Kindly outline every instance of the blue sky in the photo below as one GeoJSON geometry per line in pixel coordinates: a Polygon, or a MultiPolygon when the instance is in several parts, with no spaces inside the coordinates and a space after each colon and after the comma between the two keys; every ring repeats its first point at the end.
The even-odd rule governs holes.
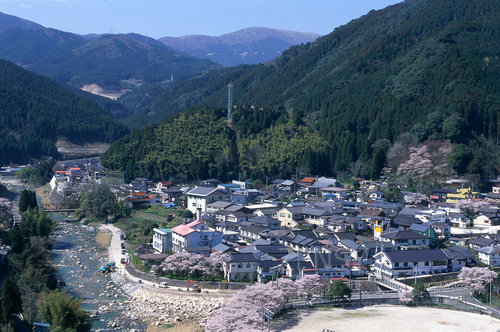
{"type": "Polygon", "coordinates": [[[334,28],[362,15],[373,9],[380,9],[402,0],[178,0],[174,1],[170,0],[0,0],[0,12],[20,17],[48,27],[81,34],[96,33],[123,33],[134,32],[156,38],[167,36],[178,36],[192,34],[219,35],[248,27],[260,26],[280,29],[319,33],[323,35],[331,32],[334,28]]]}

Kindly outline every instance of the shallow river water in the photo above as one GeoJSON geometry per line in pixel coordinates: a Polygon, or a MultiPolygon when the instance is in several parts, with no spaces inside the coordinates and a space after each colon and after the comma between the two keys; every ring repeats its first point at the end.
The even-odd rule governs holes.
{"type": "MultiPolygon", "coordinates": [[[[58,272],[59,278],[66,283],[66,290],[74,296],[82,300],[82,307],[93,314],[98,313],[92,320],[92,330],[116,330],[127,331],[131,329],[145,330],[144,326],[137,320],[124,319],[121,315],[128,307],[128,299],[126,294],[112,282],[110,276],[99,271],[99,267],[108,262],[107,250],[98,247],[95,241],[97,229],[74,223],[60,222],[53,236],[55,243],[52,253],[58,272]]],[[[58,215],[50,215],[54,219],[59,219],[58,215]]]]}

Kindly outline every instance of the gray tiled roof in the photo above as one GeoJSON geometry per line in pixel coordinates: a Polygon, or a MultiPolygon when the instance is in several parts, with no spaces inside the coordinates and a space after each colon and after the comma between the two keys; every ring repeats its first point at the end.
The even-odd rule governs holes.
{"type": "Polygon", "coordinates": [[[343,265],[345,264],[345,260],[342,255],[338,252],[334,252],[332,253],[318,253],[310,254],[310,257],[312,265],[316,268],[330,267],[334,265],[343,265]]]}
{"type": "Polygon", "coordinates": [[[419,233],[411,231],[400,231],[402,230],[394,232],[381,234],[381,237],[391,239],[401,240],[416,239],[429,239],[429,237],[419,233]]]}
{"type": "Polygon", "coordinates": [[[233,262],[256,262],[257,260],[257,259],[253,253],[234,253],[230,254],[230,261],[233,262]]]}
{"type": "Polygon", "coordinates": [[[398,262],[404,262],[427,261],[435,261],[446,260],[447,258],[446,254],[440,249],[431,249],[427,250],[402,250],[390,251],[384,252],[390,260],[395,263],[398,262]]]}

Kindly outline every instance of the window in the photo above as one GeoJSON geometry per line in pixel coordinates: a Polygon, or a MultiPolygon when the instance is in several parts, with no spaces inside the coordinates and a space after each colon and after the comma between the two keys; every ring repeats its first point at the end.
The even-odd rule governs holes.
{"type": "Polygon", "coordinates": [[[192,205],[194,207],[196,207],[196,202],[193,202],[192,205]]]}
{"type": "Polygon", "coordinates": [[[242,268],[242,264],[238,264],[238,268],[242,268]]]}
{"type": "Polygon", "coordinates": [[[418,262],[414,262],[413,266],[414,264],[414,266],[418,266],[418,262]]]}
{"type": "Polygon", "coordinates": [[[429,262],[425,262],[425,266],[429,266],[429,262]]]}
{"type": "Polygon", "coordinates": [[[284,218],[285,217],[285,213],[280,213],[280,217],[284,218]]]}
{"type": "Polygon", "coordinates": [[[408,266],[408,262],[405,262],[404,265],[404,267],[407,267],[408,266]]]}

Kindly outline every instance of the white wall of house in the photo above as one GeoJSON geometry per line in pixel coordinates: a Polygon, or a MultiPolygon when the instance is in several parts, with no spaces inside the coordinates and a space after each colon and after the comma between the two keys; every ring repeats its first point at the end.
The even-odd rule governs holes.
{"type": "Polygon", "coordinates": [[[447,272],[448,268],[446,261],[428,261],[406,262],[394,263],[389,260],[387,256],[383,255],[377,256],[373,269],[376,275],[380,275],[391,278],[395,277],[412,276],[420,275],[435,274],[447,272]]]}
{"type": "Polygon", "coordinates": [[[165,232],[161,230],[155,228],[153,234],[153,248],[158,251],[164,253],[168,250],[172,250],[172,233],[165,232]]]}
{"type": "Polygon", "coordinates": [[[244,280],[248,280],[252,281],[256,280],[257,276],[257,262],[228,262],[224,264],[224,271],[225,277],[227,281],[244,280]]]}
{"type": "Polygon", "coordinates": [[[500,253],[496,254],[489,254],[481,252],[478,252],[478,257],[481,262],[488,265],[489,266],[493,267],[497,267],[500,266],[500,253]]]}

